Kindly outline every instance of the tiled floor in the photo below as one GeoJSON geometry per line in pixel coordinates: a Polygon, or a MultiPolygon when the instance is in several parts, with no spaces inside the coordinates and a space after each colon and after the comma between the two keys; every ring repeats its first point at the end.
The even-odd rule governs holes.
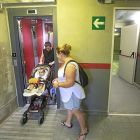
{"type": "Polygon", "coordinates": [[[133,85],[131,85],[116,75],[114,75],[112,76],[111,89],[110,106],[110,113],[125,114],[140,114],[140,90],[133,85]]]}
{"type": "MultiPolygon", "coordinates": [[[[44,123],[40,126],[38,124],[38,120],[39,114],[37,113],[30,113],[28,123],[23,126],[21,126],[19,122],[21,117],[23,113],[27,107],[22,108],[18,108],[16,112],[12,115],[0,129],[0,140],[24,140],[28,139],[37,140],[76,140],[80,131],[80,127],[78,122],[76,118],[74,116],[72,121],[73,125],[74,126],[70,129],[66,127],[60,125],[60,121],[65,120],[67,115],[59,114],[57,108],[56,110],[56,106],[48,106],[45,111],[45,119],[44,123]]],[[[86,138],[86,140],[140,140],[140,117],[124,116],[89,116],[85,115],[86,125],[87,125],[89,129],[89,133],[86,138]]]]}

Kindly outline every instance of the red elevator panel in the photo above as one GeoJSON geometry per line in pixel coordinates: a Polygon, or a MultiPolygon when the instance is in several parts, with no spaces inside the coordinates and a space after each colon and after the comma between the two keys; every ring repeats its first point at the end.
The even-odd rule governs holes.
{"type": "Polygon", "coordinates": [[[22,22],[22,26],[23,40],[24,52],[26,67],[27,78],[29,79],[33,68],[35,67],[34,57],[33,44],[32,38],[31,25],[31,19],[22,19],[21,22],[22,22]]]}
{"type": "Polygon", "coordinates": [[[36,24],[36,33],[37,45],[38,59],[39,63],[40,62],[40,58],[43,50],[44,49],[43,36],[42,23],[42,19],[36,19],[35,26],[36,24]]]}

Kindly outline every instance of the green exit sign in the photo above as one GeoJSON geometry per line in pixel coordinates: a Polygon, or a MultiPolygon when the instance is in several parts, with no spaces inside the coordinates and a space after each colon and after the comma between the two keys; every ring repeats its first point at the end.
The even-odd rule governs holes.
{"type": "Polygon", "coordinates": [[[92,30],[105,30],[105,17],[92,17],[92,30]]]}

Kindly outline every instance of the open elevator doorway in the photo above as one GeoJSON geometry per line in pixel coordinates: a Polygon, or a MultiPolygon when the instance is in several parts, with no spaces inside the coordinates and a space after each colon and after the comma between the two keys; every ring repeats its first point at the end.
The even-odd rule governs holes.
{"type": "MultiPolygon", "coordinates": [[[[18,33],[19,40],[20,54],[22,66],[22,72],[24,84],[24,88],[26,89],[29,84],[28,81],[30,79],[33,68],[39,65],[40,59],[43,49],[45,49],[45,45],[44,47],[45,42],[49,42],[51,43],[51,47],[54,48],[53,31],[53,23],[52,16],[47,16],[43,17],[17,17],[18,33]]],[[[30,101],[30,98],[27,98],[27,103],[31,102],[30,101]]],[[[56,102],[56,95],[55,98],[53,102],[57,103],[56,102]]],[[[55,75],[52,76],[55,77],[55,75]]],[[[49,91],[52,92],[52,91],[53,90],[49,91]]]]}
{"type": "Polygon", "coordinates": [[[140,60],[139,56],[140,50],[140,41],[139,43],[140,38],[139,34],[140,30],[139,26],[140,24],[140,10],[129,10],[115,9],[114,24],[114,35],[113,54],[112,67],[111,76],[110,99],[109,110],[109,114],[128,115],[140,115],[140,75],[140,69],[139,71],[140,65],[140,60]]]}

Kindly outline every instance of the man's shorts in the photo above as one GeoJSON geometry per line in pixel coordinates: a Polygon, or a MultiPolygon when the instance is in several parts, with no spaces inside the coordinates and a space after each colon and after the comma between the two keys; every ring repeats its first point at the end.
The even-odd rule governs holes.
{"type": "Polygon", "coordinates": [[[67,109],[71,110],[75,110],[80,109],[80,106],[82,99],[77,98],[73,92],[71,96],[71,97],[68,102],[64,102],[64,107],[67,109]]]}

